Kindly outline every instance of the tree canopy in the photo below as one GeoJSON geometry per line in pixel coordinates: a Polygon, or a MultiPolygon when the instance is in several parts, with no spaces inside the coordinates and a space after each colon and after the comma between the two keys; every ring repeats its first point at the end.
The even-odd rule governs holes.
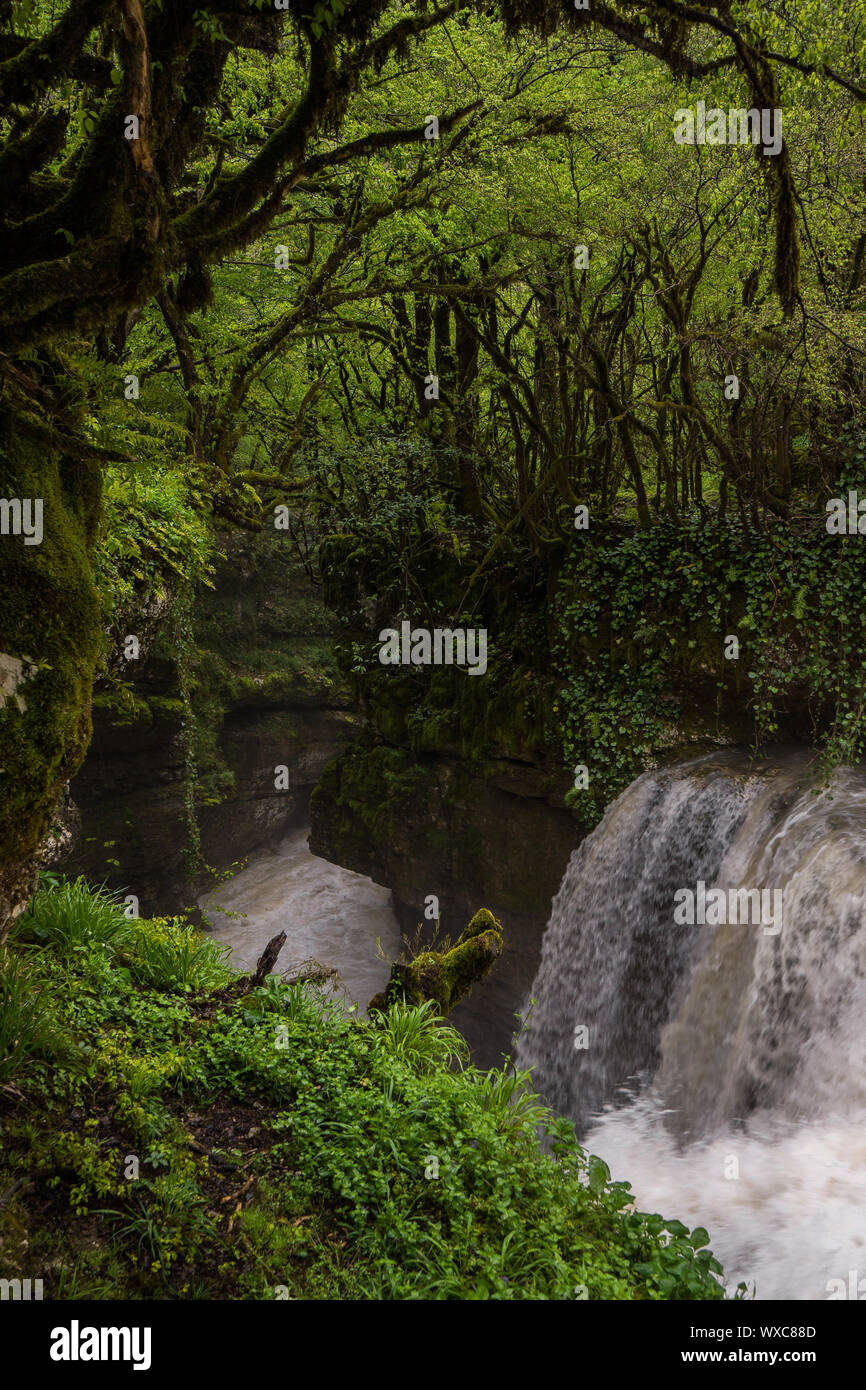
{"type": "Polygon", "coordinates": [[[11,803],[4,831],[26,870],[59,788],[86,748],[89,689],[104,648],[105,611],[132,586],[201,574],[210,524],[256,525],[279,503],[341,527],[375,517],[408,545],[405,518],[453,547],[475,573],[513,544],[543,558],[572,534],[579,507],[646,528],[699,508],[753,527],[814,516],[814,503],[842,476],[845,428],[862,412],[866,246],[863,187],[864,21],[855,0],[688,5],[672,0],[630,0],[579,7],[568,0],[495,0],[437,5],[429,0],[195,0],[17,0],[0,12],[0,164],[4,201],[0,262],[0,418],[4,496],[46,495],[54,527],[40,553],[2,548],[0,645],[34,663],[32,711],[0,710],[18,753],[5,764],[36,810],[24,823],[11,803]],[[782,112],[781,145],[676,142],[676,113],[696,107],[782,112]],[[55,729],[51,739],[24,731],[29,716],[55,729]]]}

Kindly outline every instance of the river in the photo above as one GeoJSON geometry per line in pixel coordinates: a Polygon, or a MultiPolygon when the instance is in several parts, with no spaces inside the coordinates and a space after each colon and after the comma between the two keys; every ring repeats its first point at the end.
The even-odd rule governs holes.
{"type": "Polygon", "coordinates": [[[369,879],[313,855],[308,847],[309,826],[291,832],[274,850],[260,853],[246,868],[205,895],[199,902],[216,939],[232,947],[232,964],[242,972],[253,969],[266,943],[283,929],[288,936],[276,968],[283,972],[311,959],[339,969],[343,995],[364,1010],[370,998],[384,987],[392,962],[401,952],[400,930],[392,908],[390,891],[369,879]]]}

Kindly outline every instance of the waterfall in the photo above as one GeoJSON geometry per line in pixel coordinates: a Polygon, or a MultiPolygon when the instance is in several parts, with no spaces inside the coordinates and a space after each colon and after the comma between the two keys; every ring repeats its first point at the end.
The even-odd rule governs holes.
{"type": "Polygon", "coordinates": [[[742,753],[715,754],[641,776],[609,809],[599,827],[573,852],[546,930],[527,1028],[517,1047],[517,1063],[534,1069],[535,1086],[556,1109],[572,1117],[587,1147],[607,1160],[617,1176],[632,1181],[637,1201],[707,1226],[730,1279],[755,1278],[759,1297],[826,1298],[843,1282],[866,1293],[866,1219],[862,1204],[866,1153],[866,770],[840,769],[828,789],[820,787],[806,755],[782,750],[771,759],[752,762],[742,753]],[[675,920],[675,894],[699,887],[726,904],[762,890],[777,891],[783,910],[777,927],[758,917],[742,922],[727,908],[692,925],[675,920]]]}

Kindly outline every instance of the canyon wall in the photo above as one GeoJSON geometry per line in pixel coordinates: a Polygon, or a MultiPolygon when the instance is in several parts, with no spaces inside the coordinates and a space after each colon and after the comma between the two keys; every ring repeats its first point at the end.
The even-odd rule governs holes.
{"type": "MultiPolygon", "coordinates": [[[[222,543],[212,589],[200,588],[196,598],[189,666],[191,699],[195,713],[192,742],[196,768],[196,810],[203,861],[219,872],[274,842],[307,818],[310,793],[328,762],[351,741],[357,731],[351,693],[334,662],[331,639],[335,621],[320,602],[313,583],[280,534],[264,530],[260,535],[236,534],[222,543]],[[277,789],[275,768],[286,767],[288,787],[277,789]]],[[[103,681],[93,701],[93,739],[83,766],[71,784],[67,818],[75,822],[72,843],[55,859],[66,873],[80,872],[137,895],[141,914],[167,913],[193,904],[199,890],[214,880],[208,872],[190,872],[186,725],[168,627],[164,627],[145,660],[126,663],[128,686],[103,681]]]]}

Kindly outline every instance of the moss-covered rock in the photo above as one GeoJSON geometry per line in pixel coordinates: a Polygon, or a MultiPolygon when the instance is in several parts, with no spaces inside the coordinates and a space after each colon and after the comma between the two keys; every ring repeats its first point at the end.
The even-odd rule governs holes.
{"type": "Polygon", "coordinates": [[[392,1004],[402,1002],[416,1006],[428,1000],[435,1002],[442,1016],[447,1015],[458,1001],[470,992],[474,984],[486,975],[502,951],[502,927],[489,910],[481,909],[472,918],[453,947],[439,951],[422,951],[411,962],[394,962],[386,989],[373,997],[368,1006],[368,1013],[383,1012],[392,1004]]]}
{"type": "Polygon", "coordinates": [[[0,534],[0,650],[11,663],[22,663],[21,679],[7,680],[0,706],[0,940],[33,891],[39,846],[51,828],[53,811],[63,787],[83,759],[91,734],[90,705],[93,679],[102,643],[101,612],[91,573],[90,557],[99,515],[100,479],[96,464],[54,454],[17,432],[11,417],[0,418],[1,493],[5,499],[43,499],[43,533],[41,544],[25,545],[23,535],[0,534]]]}

